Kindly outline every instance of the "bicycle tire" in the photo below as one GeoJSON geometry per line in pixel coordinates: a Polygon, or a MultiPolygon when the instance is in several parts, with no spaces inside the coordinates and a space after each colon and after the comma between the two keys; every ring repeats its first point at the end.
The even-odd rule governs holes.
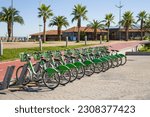
{"type": "Polygon", "coordinates": [[[74,68],[70,69],[71,73],[71,77],[70,82],[72,82],[76,80],[78,76],[78,72],[77,68],[74,68]]]}
{"type": "Polygon", "coordinates": [[[59,86],[60,82],[60,77],[58,73],[57,72],[52,74],[51,75],[50,77],[48,73],[46,70],[43,74],[42,78],[43,80],[44,85],[50,89],[53,90],[57,87],[59,86]]]}
{"type": "Polygon", "coordinates": [[[118,66],[118,58],[116,58],[112,60],[112,68],[114,68],[118,66]]]}
{"type": "Polygon", "coordinates": [[[85,74],[86,76],[90,76],[94,73],[95,69],[95,68],[94,64],[90,64],[90,65],[85,66],[85,74]]]}
{"type": "Polygon", "coordinates": [[[79,79],[79,80],[84,77],[85,73],[85,69],[82,65],[82,67],[79,67],[78,70],[78,74],[77,79],[79,79]]]}
{"type": "Polygon", "coordinates": [[[95,64],[95,69],[94,73],[98,73],[102,72],[103,68],[103,64],[100,62],[95,64]]]}
{"type": "Polygon", "coordinates": [[[101,71],[106,72],[110,67],[109,68],[109,63],[110,62],[106,61],[104,62],[103,63],[103,70],[101,71]]]}
{"type": "MultiPolygon", "coordinates": [[[[31,74],[29,69],[28,68],[25,75],[24,73],[24,81],[22,85],[24,85],[28,84],[31,80],[32,75],[31,74]],[[29,75],[26,74],[30,73],[29,74],[29,75]]],[[[19,66],[16,71],[16,81],[20,80],[19,79],[19,75],[20,77],[19,73],[20,74],[23,68],[23,66],[19,66]]]]}
{"type": "Polygon", "coordinates": [[[127,61],[127,57],[125,56],[126,57],[122,57],[121,60],[121,66],[125,65],[127,61]]]}
{"type": "Polygon", "coordinates": [[[71,74],[70,70],[66,71],[64,73],[60,74],[60,83],[61,85],[65,85],[69,83],[71,79],[71,74]]]}

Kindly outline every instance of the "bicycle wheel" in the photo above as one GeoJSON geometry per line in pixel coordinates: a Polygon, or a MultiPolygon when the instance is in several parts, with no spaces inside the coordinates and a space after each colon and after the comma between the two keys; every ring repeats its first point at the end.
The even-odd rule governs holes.
{"type": "Polygon", "coordinates": [[[112,68],[114,68],[118,66],[118,58],[116,58],[112,60],[112,68]]]}
{"type": "MultiPolygon", "coordinates": [[[[32,76],[30,70],[28,68],[27,70],[23,77],[24,77],[24,81],[22,85],[25,85],[29,83],[31,79],[32,76]]],[[[18,67],[18,69],[16,71],[16,83],[18,81],[20,76],[23,69],[23,66],[22,66],[18,67]]]]}
{"type": "Polygon", "coordinates": [[[121,65],[122,59],[123,58],[119,57],[118,57],[117,61],[118,59],[118,63],[117,67],[119,67],[121,65]]]}
{"type": "Polygon", "coordinates": [[[99,62],[95,64],[95,71],[93,72],[97,73],[100,73],[103,69],[103,64],[100,62],[99,62]]]}
{"type": "Polygon", "coordinates": [[[94,64],[90,64],[86,66],[85,67],[85,74],[86,76],[90,76],[94,73],[95,69],[95,68],[94,64]]]}
{"type": "Polygon", "coordinates": [[[80,79],[84,77],[85,73],[85,69],[82,65],[82,67],[79,67],[78,70],[78,74],[77,79],[80,79]]]}
{"type": "Polygon", "coordinates": [[[71,73],[69,69],[68,71],[66,71],[60,74],[60,83],[61,85],[65,85],[70,82],[71,78],[71,73]]]}
{"type": "Polygon", "coordinates": [[[103,63],[103,70],[102,71],[104,72],[108,70],[109,68],[109,63],[110,62],[106,61],[104,62],[103,63]]]}
{"type": "Polygon", "coordinates": [[[127,60],[127,57],[125,56],[121,58],[121,65],[122,65],[126,64],[127,60]]]}
{"type": "Polygon", "coordinates": [[[33,66],[36,73],[37,74],[33,75],[33,80],[36,82],[38,82],[42,80],[42,77],[43,69],[39,64],[38,68],[35,69],[36,65],[35,63],[33,66]]]}
{"type": "Polygon", "coordinates": [[[70,68],[71,76],[70,82],[72,82],[76,80],[78,76],[78,73],[77,68],[72,68],[71,70],[70,68]]]}
{"type": "Polygon", "coordinates": [[[43,74],[42,78],[43,80],[43,84],[44,82],[45,86],[52,90],[56,88],[56,86],[57,88],[60,83],[60,78],[58,73],[54,73],[49,75],[48,72],[45,71],[43,74]]]}

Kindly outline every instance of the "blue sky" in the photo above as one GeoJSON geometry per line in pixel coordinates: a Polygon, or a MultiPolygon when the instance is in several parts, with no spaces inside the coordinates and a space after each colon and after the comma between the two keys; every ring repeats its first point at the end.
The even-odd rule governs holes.
{"type": "MultiPolygon", "coordinates": [[[[45,4],[50,5],[51,5],[51,9],[52,9],[55,16],[62,15],[66,16],[70,24],[70,26],[68,27],[75,26],[76,24],[76,22],[72,23],[71,20],[74,17],[70,15],[74,6],[75,5],[79,3],[79,4],[86,5],[88,10],[87,16],[90,22],[91,21],[94,19],[99,20],[103,20],[106,14],[111,13],[115,16],[115,22],[117,23],[119,19],[119,12],[115,5],[118,5],[120,0],[14,0],[14,7],[21,12],[20,13],[20,14],[23,18],[25,22],[25,24],[21,26],[22,25],[14,23],[14,36],[27,36],[30,34],[37,32],[39,32],[39,23],[42,24],[42,20],[41,20],[37,17],[38,13],[38,11],[37,9],[39,6],[40,1],[45,4]]],[[[136,15],[141,11],[144,10],[150,13],[150,1],[148,0],[121,0],[124,6],[122,9],[122,15],[125,11],[130,10],[133,12],[134,12],[134,16],[136,19],[136,15]]],[[[0,36],[5,36],[7,33],[7,27],[6,23],[4,23],[0,22],[0,36]]],[[[6,6],[4,7],[9,7],[11,4],[11,0],[0,0],[0,10],[1,12],[1,7],[6,6]]],[[[82,21],[82,25],[85,26],[88,24],[88,21],[82,21]]],[[[56,27],[47,27],[47,30],[54,29],[56,29],[56,27]]],[[[47,22],[48,25],[50,19],[47,22]]],[[[118,24],[114,24],[112,25],[116,25],[118,24]]]]}

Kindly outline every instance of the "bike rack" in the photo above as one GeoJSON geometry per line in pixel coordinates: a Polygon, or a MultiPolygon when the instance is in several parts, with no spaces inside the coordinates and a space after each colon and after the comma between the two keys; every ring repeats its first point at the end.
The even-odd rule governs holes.
{"type": "Polygon", "coordinates": [[[10,83],[11,78],[13,74],[15,66],[9,66],[8,65],[7,70],[5,74],[4,78],[2,82],[0,82],[0,90],[3,90],[8,88],[10,83]]]}
{"type": "Polygon", "coordinates": [[[24,77],[27,71],[27,69],[28,65],[26,64],[24,65],[18,80],[15,85],[22,85],[24,83],[25,79],[25,77],[24,77]]]}

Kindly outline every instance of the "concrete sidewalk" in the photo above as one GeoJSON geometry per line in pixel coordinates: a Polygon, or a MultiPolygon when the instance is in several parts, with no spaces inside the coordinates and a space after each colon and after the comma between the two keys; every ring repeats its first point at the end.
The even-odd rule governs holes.
{"type": "Polygon", "coordinates": [[[78,100],[78,99],[82,100],[89,99],[96,100],[100,100],[104,99],[106,100],[110,100],[135,99],[139,100],[144,99],[150,99],[150,77],[149,79],[150,73],[149,71],[150,67],[150,56],[129,56],[128,58],[128,62],[123,66],[121,66],[117,68],[111,69],[104,73],[96,74],[95,74],[90,77],[84,77],[83,79],[79,80],[76,81],[65,86],[60,86],[54,90],[52,91],[51,91],[45,87],[40,90],[38,91],[40,92],[26,92],[22,91],[14,92],[4,91],[2,92],[7,94],[1,94],[0,92],[0,99],[26,99],[32,99],[32,100],[36,99],[43,100],[47,99],[52,100],[63,100],[61,99],[70,100],[78,100]]]}

